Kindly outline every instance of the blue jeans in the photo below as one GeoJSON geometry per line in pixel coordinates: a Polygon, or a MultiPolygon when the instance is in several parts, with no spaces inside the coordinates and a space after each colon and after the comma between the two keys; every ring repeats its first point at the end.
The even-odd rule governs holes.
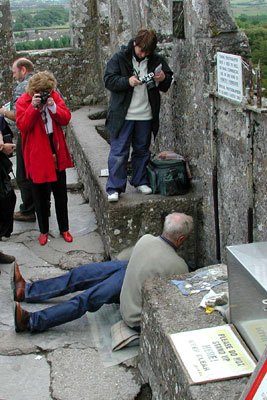
{"type": "Polygon", "coordinates": [[[33,283],[27,283],[25,289],[25,301],[33,303],[48,299],[57,297],[77,291],[84,291],[64,302],[40,311],[30,313],[30,320],[28,326],[31,332],[41,332],[53,327],[73,320],[81,317],[87,311],[92,312],[96,311],[104,304],[119,303],[121,289],[128,261],[121,261],[116,260],[112,261],[88,264],[78,267],[61,276],[44,280],[40,280],[33,283]]]}
{"type": "Polygon", "coordinates": [[[111,194],[115,192],[125,192],[127,181],[127,165],[131,143],[133,149],[131,157],[132,163],[132,175],[130,184],[136,187],[142,185],[147,185],[148,181],[146,167],[150,158],[150,153],[149,149],[151,141],[151,120],[145,121],[134,121],[126,120],[117,138],[110,137],[110,144],[111,146],[108,161],[109,175],[106,187],[107,193],[111,194]]]}

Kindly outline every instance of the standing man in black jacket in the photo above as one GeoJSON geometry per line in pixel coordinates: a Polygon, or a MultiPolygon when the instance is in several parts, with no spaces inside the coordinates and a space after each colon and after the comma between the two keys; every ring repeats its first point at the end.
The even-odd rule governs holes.
{"type": "Polygon", "coordinates": [[[128,46],[122,46],[121,50],[113,55],[107,64],[104,76],[105,86],[111,93],[110,101],[106,123],[106,128],[110,135],[110,141],[111,147],[108,161],[109,173],[106,190],[108,195],[108,201],[113,202],[118,201],[121,192],[125,192],[127,180],[127,164],[131,143],[133,149],[131,157],[132,161],[132,175],[130,183],[140,192],[149,195],[152,191],[148,184],[146,166],[150,157],[151,132],[155,137],[159,129],[160,91],[167,92],[171,84],[173,74],[164,58],[155,52],[157,41],[156,33],[152,30],[142,29],[137,33],[136,37],[129,41],[128,46]]]}

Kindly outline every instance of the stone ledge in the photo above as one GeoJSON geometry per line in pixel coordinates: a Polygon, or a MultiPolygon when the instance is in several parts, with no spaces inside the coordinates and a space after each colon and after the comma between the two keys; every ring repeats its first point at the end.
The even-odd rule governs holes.
{"type": "MultiPolygon", "coordinates": [[[[199,306],[205,292],[185,297],[169,279],[158,278],[145,282],[143,289],[142,333],[141,335],[139,356],[140,360],[139,368],[144,380],[149,383],[153,393],[153,400],[205,400],[209,399],[218,400],[238,399],[248,381],[247,377],[238,378],[197,385],[190,385],[181,363],[178,359],[168,338],[168,334],[223,325],[225,323],[220,313],[216,311],[208,315],[199,306]]],[[[226,291],[229,284],[226,283],[212,289],[216,292],[226,291]]],[[[207,269],[217,267],[221,269],[223,273],[227,274],[225,265],[219,264],[204,268],[207,269]]],[[[195,273],[180,275],[178,279],[184,279],[193,276],[195,273]]]]}
{"type": "MultiPolygon", "coordinates": [[[[104,244],[106,254],[112,258],[120,251],[135,244],[139,237],[146,233],[157,234],[161,233],[164,218],[168,213],[176,211],[184,212],[193,216],[196,222],[199,218],[201,207],[201,197],[196,191],[192,191],[185,195],[168,197],[157,195],[146,196],[138,193],[131,185],[127,185],[127,192],[122,194],[118,203],[108,203],[105,189],[107,178],[99,176],[101,169],[107,169],[107,163],[109,151],[109,145],[98,133],[96,127],[105,123],[104,119],[96,120],[89,119],[89,114],[94,114],[103,111],[104,107],[94,106],[90,107],[86,106],[72,112],[72,119],[67,130],[67,139],[79,177],[84,186],[84,194],[96,214],[97,222],[104,244]]],[[[196,265],[197,254],[202,252],[200,245],[201,227],[199,232],[195,233],[187,248],[182,251],[181,255],[191,264],[196,265]]]]}

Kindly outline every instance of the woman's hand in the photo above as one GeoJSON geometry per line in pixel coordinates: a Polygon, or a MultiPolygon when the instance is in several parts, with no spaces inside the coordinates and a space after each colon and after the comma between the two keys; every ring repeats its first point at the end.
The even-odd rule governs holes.
{"type": "Polygon", "coordinates": [[[33,95],[32,100],[32,104],[34,108],[36,108],[40,107],[41,102],[41,98],[39,93],[37,93],[33,95]]]}
{"type": "Polygon", "coordinates": [[[47,105],[51,107],[55,104],[54,99],[51,97],[49,97],[47,101],[47,105]]]}
{"type": "Polygon", "coordinates": [[[5,143],[7,144],[3,144],[2,151],[4,154],[9,155],[12,153],[16,145],[12,143],[5,143]]]}

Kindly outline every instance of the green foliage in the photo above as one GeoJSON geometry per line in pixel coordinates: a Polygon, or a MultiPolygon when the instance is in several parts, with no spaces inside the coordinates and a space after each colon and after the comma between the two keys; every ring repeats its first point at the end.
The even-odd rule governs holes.
{"type": "Polygon", "coordinates": [[[15,21],[13,28],[14,31],[20,31],[24,29],[31,28],[36,28],[45,26],[48,27],[54,25],[65,25],[69,20],[69,10],[61,6],[52,6],[44,9],[33,10],[29,11],[22,11],[20,10],[13,12],[12,16],[15,21]]]}
{"type": "MultiPolygon", "coordinates": [[[[239,27],[244,31],[248,38],[251,50],[252,56],[252,63],[255,68],[260,60],[262,68],[262,87],[265,87],[267,91],[267,15],[255,16],[250,16],[241,14],[236,20],[239,27]]],[[[267,94],[267,92],[265,92],[265,97],[267,94]]]]}
{"type": "Polygon", "coordinates": [[[70,37],[66,35],[62,35],[61,39],[56,39],[52,40],[48,39],[38,39],[34,41],[30,41],[20,42],[16,43],[16,49],[17,51],[26,50],[45,49],[52,48],[59,48],[70,47],[70,37]]]}

